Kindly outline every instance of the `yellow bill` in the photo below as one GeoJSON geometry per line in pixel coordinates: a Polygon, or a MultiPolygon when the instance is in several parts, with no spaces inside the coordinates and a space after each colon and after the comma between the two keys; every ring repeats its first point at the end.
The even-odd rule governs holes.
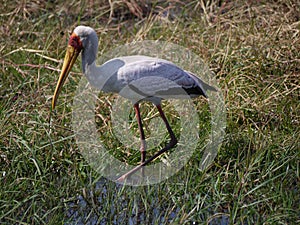
{"type": "Polygon", "coordinates": [[[76,60],[80,52],[81,51],[77,49],[70,45],[68,45],[63,65],[60,76],[59,77],[53,97],[52,102],[52,109],[54,109],[57,101],[57,99],[61,91],[63,85],[68,75],[72,68],[72,67],[76,60]]]}

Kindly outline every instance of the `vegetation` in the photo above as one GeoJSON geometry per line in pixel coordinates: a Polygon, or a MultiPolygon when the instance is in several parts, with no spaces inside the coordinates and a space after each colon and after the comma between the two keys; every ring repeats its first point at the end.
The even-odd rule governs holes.
{"type": "MultiPolygon", "coordinates": [[[[299,102],[300,90],[300,4],[298,0],[204,1],[179,1],[175,0],[137,1],[132,0],[116,1],[95,0],[91,1],[11,1],[2,1],[0,13],[0,67],[0,224],[200,224],[300,224],[300,218],[300,159],[300,106],[299,102]],[[75,89],[81,77],[80,62],[76,63],[61,95],[55,112],[51,112],[51,100],[62,63],[69,34],[77,24],[88,25],[96,29],[99,36],[99,55],[107,52],[119,45],[139,40],[161,40],[177,44],[191,50],[202,58],[215,73],[225,99],[227,114],[227,126],[224,141],[214,162],[204,171],[199,170],[199,149],[179,173],[160,184],[141,187],[122,186],[100,177],[89,165],[81,155],[75,142],[71,124],[71,107],[75,89]]],[[[102,105],[98,110],[104,122],[99,122],[99,129],[108,146],[118,149],[119,143],[112,137],[109,107],[114,95],[101,95],[102,105]]],[[[200,117],[206,115],[198,103],[200,117]]],[[[207,127],[209,122],[200,118],[207,127]]]]}

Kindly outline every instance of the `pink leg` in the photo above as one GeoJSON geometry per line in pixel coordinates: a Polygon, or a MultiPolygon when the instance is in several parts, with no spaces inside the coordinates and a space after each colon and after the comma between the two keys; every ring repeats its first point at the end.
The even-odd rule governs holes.
{"type": "Polygon", "coordinates": [[[133,169],[128,172],[117,179],[118,182],[124,182],[125,179],[134,173],[138,170],[152,161],[158,157],[165,152],[174,147],[177,143],[177,139],[170,126],[161,107],[161,105],[158,105],[156,106],[159,112],[161,117],[163,120],[165,124],[171,139],[169,143],[162,149],[159,151],[154,155],[137,166],[133,169]]]}
{"type": "Polygon", "coordinates": [[[145,136],[143,128],[141,116],[140,115],[139,105],[138,103],[134,105],[134,107],[136,115],[137,120],[140,133],[141,147],[140,146],[141,158],[141,162],[142,164],[145,160],[146,154],[146,147],[145,136]]]}

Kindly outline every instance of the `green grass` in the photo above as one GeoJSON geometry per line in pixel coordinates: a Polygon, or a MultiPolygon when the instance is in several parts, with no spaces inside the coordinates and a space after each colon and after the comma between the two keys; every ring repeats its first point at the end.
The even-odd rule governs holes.
{"type": "MultiPolygon", "coordinates": [[[[300,223],[300,176],[299,172],[300,146],[300,106],[299,102],[300,90],[299,76],[300,70],[300,6],[298,1],[213,1],[205,6],[199,1],[190,1],[184,6],[178,1],[157,1],[147,8],[140,6],[144,13],[130,5],[117,1],[111,6],[107,1],[77,1],[71,5],[62,1],[4,1],[0,13],[0,64],[0,220],[0,224],[61,224],[68,221],[67,210],[72,206],[86,221],[95,216],[99,222],[125,224],[141,215],[143,224],[169,224],[168,219],[174,224],[191,224],[196,221],[200,224],[216,223],[223,224],[296,224],[300,223]],[[215,73],[225,99],[227,114],[227,124],[225,138],[214,162],[204,171],[199,170],[201,142],[193,156],[180,172],[162,183],[144,187],[120,186],[111,181],[101,179],[80,154],[74,139],[71,124],[72,115],[71,109],[75,88],[81,77],[79,60],[74,67],[73,71],[60,96],[56,112],[51,112],[51,99],[56,83],[70,32],[77,24],[85,24],[95,28],[99,36],[99,55],[108,52],[116,46],[138,40],[160,40],[184,46],[200,56],[215,73]],[[78,198],[80,194],[88,205],[82,211],[78,198]],[[169,18],[161,18],[162,11],[170,7],[169,18]],[[100,179],[101,189],[95,187],[100,179]]],[[[121,150],[115,155],[126,160],[126,151],[112,134],[109,106],[114,99],[113,95],[100,95],[99,114],[98,129],[109,148],[121,150]]],[[[196,101],[199,110],[201,126],[208,126],[207,113],[202,111],[204,102],[196,101]]],[[[148,120],[152,115],[148,115],[149,108],[144,110],[148,120]]],[[[168,108],[167,113],[171,118],[172,110],[168,108]]],[[[175,130],[180,130],[175,121],[175,130]]],[[[134,157],[129,160],[137,161],[134,157]]]]}

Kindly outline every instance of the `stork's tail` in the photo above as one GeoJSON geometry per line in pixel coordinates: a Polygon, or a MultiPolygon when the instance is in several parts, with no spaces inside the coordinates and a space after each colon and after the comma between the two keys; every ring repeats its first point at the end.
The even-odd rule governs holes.
{"type": "Polygon", "coordinates": [[[188,71],[186,71],[199,85],[199,86],[205,94],[206,96],[204,97],[207,97],[206,92],[208,91],[212,91],[217,92],[218,90],[214,87],[206,83],[197,76],[194,74],[188,71]]]}

